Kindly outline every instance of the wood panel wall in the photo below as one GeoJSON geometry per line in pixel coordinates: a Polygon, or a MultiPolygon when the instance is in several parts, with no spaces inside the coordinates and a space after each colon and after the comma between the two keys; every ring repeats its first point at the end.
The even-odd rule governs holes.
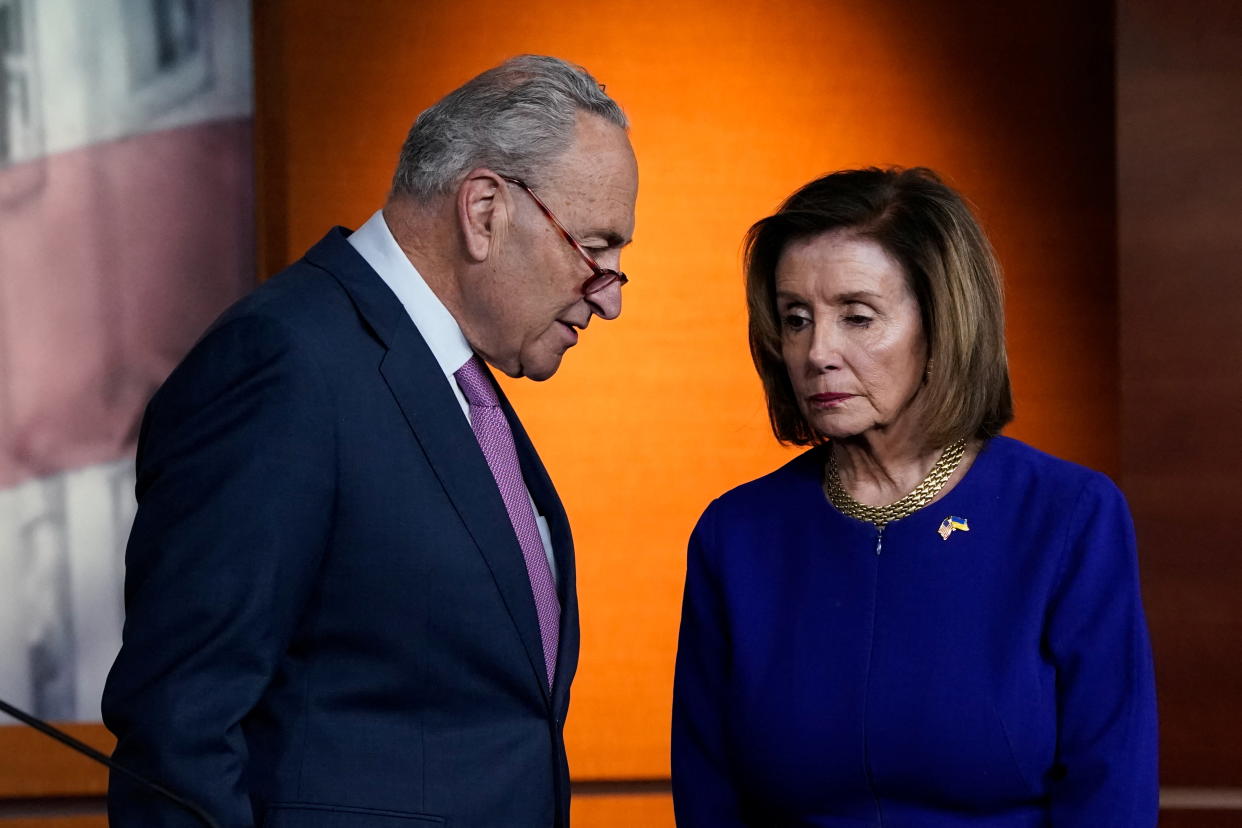
{"type": "Polygon", "coordinates": [[[1242,548],[1237,527],[1238,497],[1242,488],[1242,171],[1242,6],[1228,0],[1186,0],[1175,5],[1155,0],[1121,0],[1118,9],[1118,97],[1119,233],[1123,482],[1135,516],[1144,570],[1144,583],[1159,680],[1163,779],[1167,785],[1232,789],[1242,813],[1242,548]]]}

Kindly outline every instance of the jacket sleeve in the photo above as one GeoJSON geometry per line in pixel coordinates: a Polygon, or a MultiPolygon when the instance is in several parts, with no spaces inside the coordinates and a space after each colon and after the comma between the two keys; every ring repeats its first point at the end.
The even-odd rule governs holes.
{"type": "MultiPolygon", "coordinates": [[[[126,554],[125,621],[122,649],[108,678],[103,700],[104,721],[117,738],[116,760],[201,806],[221,824],[241,828],[255,824],[245,781],[248,757],[242,722],[258,703],[287,650],[309,593],[330,531],[335,473],[335,444],[332,407],[320,366],[282,323],[252,316],[236,318],[211,330],[148,405],[139,442],[137,488],[139,506],[126,554]]],[[[109,786],[109,818],[114,826],[201,826],[195,817],[114,773],[109,786]]]]}
{"type": "Polygon", "coordinates": [[[1123,496],[1108,479],[1096,474],[1080,494],[1070,525],[1058,585],[1049,608],[1048,645],[1057,670],[1058,742],[1051,801],[1051,825],[1057,828],[1139,828],[1156,825],[1158,804],[1156,714],[1153,667],[1140,594],[1134,529],[1123,496]]]}
{"type": "Polygon", "coordinates": [[[689,543],[686,578],[674,685],[671,764],[674,806],[678,828],[731,828],[745,825],[735,781],[731,775],[726,729],[728,718],[726,696],[730,658],[726,608],[714,556],[714,515],[718,502],[709,507],[694,530],[689,543]]]}

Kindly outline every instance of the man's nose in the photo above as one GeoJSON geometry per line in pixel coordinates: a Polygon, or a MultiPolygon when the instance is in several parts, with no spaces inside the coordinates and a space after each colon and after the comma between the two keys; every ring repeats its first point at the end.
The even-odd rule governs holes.
{"type": "Polygon", "coordinates": [[[600,290],[589,294],[585,297],[594,314],[608,320],[616,319],[621,314],[622,300],[621,293],[622,285],[618,281],[600,290]]]}

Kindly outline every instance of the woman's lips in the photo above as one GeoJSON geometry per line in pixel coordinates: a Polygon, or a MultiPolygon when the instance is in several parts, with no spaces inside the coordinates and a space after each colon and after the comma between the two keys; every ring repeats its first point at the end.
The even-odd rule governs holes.
{"type": "Polygon", "coordinates": [[[808,399],[812,404],[821,407],[831,407],[839,405],[855,395],[842,393],[822,393],[811,395],[808,399]]]}

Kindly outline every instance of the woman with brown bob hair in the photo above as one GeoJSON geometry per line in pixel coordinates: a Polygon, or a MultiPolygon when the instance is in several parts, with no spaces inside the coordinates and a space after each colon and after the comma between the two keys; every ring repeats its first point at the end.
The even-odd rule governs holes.
{"type": "Polygon", "coordinates": [[[1140,598],[1132,524],[1123,497],[1107,477],[999,435],[1012,416],[999,270],[989,244],[964,200],[928,169],[841,171],[813,181],[752,227],[745,245],[750,344],[778,441],[811,447],[784,467],[718,497],[704,512],[690,542],[674,697],[672,791],[681,828],[749,826],[1093,826],[1153,827],[1156,821],[1156,726],[1152,666],[1140,598]]]}

